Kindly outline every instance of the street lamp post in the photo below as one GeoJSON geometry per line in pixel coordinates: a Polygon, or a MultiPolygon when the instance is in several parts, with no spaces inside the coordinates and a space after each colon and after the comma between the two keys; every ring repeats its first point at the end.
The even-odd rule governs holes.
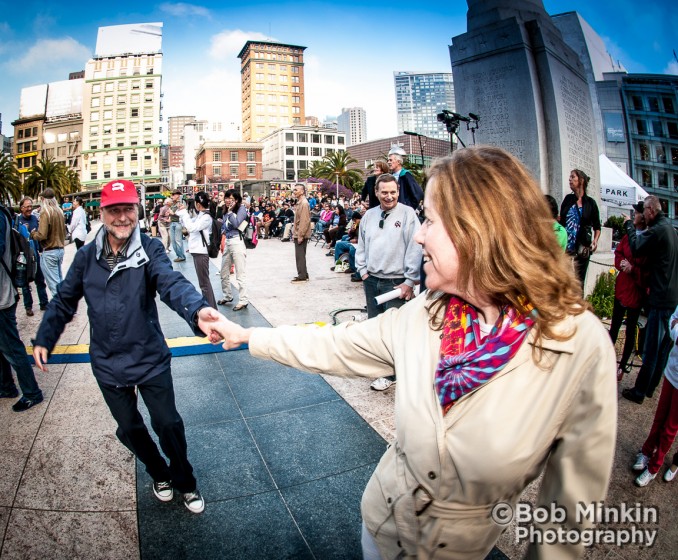
{"type": "Polygon", "coordinates": [[[404,131],[404,134],[418,137],[419,144],[421,157],[421,162],[422,170],[423,170],[425,166],[424,161],[424,144],[422,144],[422,139],[423,135],[416,132],[408,131],[404,131]]]}
{"type": "Polygon", "coordinates": [[[335,173],[337,182],[337,204],[339,200],[339,172],[335,173]]]}

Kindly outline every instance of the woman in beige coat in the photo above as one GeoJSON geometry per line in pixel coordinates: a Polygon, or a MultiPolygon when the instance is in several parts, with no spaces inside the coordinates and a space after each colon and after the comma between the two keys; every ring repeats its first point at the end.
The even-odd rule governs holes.
{"type": "MultiPolygon", "coordinates": [[[[367,322],[319,328],[291,327],[246,329],[225,320],[216,327],[227,349],[247,342],[252,355],[317,373],[377,378],[395,371],[399,380],[395,398],[397,438],[379,463],[362,497],[364,558],[423,558],[484,559],[505,527],[507,508],[513,508],[527,485],[545,471],[537,505],[556,504],[567,512],[567,518],[553,525],[580,531],[592,527],[589,519],[576,519],[576,504],[594,504],[605,497],[613,459],[616,431],[615,352],[601,323],[587,310],[571,265],[553,237],[550,212],[534,179],[514,157],[499,149],[480,146],[461,150],[432,164],[425,200],[426,220],[414,239],[422,245],[428,290],[400,309],[393,309],[367,322]]],[[[557,542],[549,545],[529,545],[532,558],[577,558],[584,546],[557,542]]]]}

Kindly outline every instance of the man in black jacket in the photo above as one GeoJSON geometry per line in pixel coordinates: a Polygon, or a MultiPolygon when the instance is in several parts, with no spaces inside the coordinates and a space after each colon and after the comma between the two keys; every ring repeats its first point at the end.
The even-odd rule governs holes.
{"type": "Polygon", "coordinates": [[[66,325],[72,318],[82,297],[87,301],[91,333],[90,352],[93,373],[118,427],[116,434],[122,443],[143,462],[153,481],[153,492],[161,502],[172,501],[175,489],[182,494],[185,506],[194,514],[204,511],[204,503],[188,460],[184,424],[176,408],[170,367],[171,355],[160,327],[155,299],[156,294],[190,324],[196,334],[211,334],[210,324],[221,316],[180,272],[174,271],[161,242],[140,233],[138,221],[138,197],[133,182],[118,179],[104,186],[101,197],[101,217],[103,224],[94,241],[76,253],[73,263],[57,294],[45,313],[34,342],[34,356],[37,367],[44,371],[49,354],[56,344],[66,325]],[[151,438],[137,407],[136,389],[142,396],[150,414],[152,426],[169,461],[169,467],[151,438]]]}
{"type": "Polygon", "coordinates": [[[406,205],[416,210],[424,197],[423,191],[410,172],[403,168],[403,157],[406,153],[402,148],[394,147],[389,152],[387,163],[391,174],[395,177],[398,182],[399,188],[399,197],[398,202],[406,205]]]}
{"type": "Polygon", "coordinates": [[[648,257],[649,281],[648,314],[642,365],[633,388],[623,389],[622,394],[625,398],[641,405],[645,397],[651,397],[659,383],[668,358],[671,345],[669,333],[669,319],[678,304],[678,235],[662,211],[660,202],[656,196],[651,195],[645,199],[643,213],[649,229],[637,235],[631,219],[624,222],[633,257],[648,257]]]}

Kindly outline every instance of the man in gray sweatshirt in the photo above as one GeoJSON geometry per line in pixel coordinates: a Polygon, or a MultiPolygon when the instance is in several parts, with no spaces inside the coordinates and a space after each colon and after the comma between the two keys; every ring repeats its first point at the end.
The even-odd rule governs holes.
{"type": "MultiPolygon", "coordinates": [[[[372,318],[392,307],[400,307],[413,297],[413,286],[419,283],[419,274],[422,255],[422,247],[413,240],[421,224],[414,210],[410,207],[398,202],[399,185],[391,174],[381,174],[376,181],[375,192],[381,205],[368,210],[361,221],[359,237],[355,260],[357,273],[362,277],[366,296],[368,317],[372,318]],[[374,298],[395,289],[400,289],[400,296],[378,306],[374,298]]],[[[375,380],[371,386],[374,390],[385,390],[395,382],[395,375],[375,380]]]]}

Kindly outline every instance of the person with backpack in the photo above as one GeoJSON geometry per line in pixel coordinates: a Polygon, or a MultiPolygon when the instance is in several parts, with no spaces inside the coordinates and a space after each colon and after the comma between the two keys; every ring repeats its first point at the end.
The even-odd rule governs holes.
{"type": "Polygon", "coordinates": [[[70,224],[68,226],[71,237],[75,244],[77,249],[79,249],[85,244],[87,233],[87,217],[83,207],[82,206],[83,199],[79,196],[74,198],[73,208],[74,208],[70,224]]]}
{"type": "MultiPolygon", "coordinates": [[[[223,297],[218,303],[224,305],[233,301],[232,288],[230,280],[231,267],[234,266],[238,288],[238,304],[234,306],[233,311],[239,311],[247,307],[249,302],[247,293],[246,272],[246,247],[244,238],[243,223],[249,222],[247,209],[239,192],[233,188],[225,192],[225,199],[227,207],[221,232],[221,240],[223,259],[220,273],[223,297]]],[[[256,231],[250,223],[249,227],[256,231]]]]}
{"type": "MultiPolygon", "coordinates": [[[[35,256],[35,276],[34,280],[39,302],[39,309],[44,312],[49,301],[45,279],[40,265],[41,251],[40,245],[37,241],[30,239],[29,242],[35,256]]],[[[30,237],[31,233],[38,229],[38,216],[32,213],[33,206],[33,202],[31,198],[25,197],[19,203],[20,212],[15,219],[16,224],[26,229],[21,234],[30,237]]],[[[22,289],[22,298],[27,316],[34,316],[33,307],[33,298],[30,283],[27,283],[22,289]]]]}
{"type": "Polygon", "coordinates": [[[11,216],[6,208],[0,205],[0,277],[0,398],[14,398],[18,396],[18,392],[12,376],[11,369],[15,370],[22,397],[12,407],[13,411],[20,412],[27,410],[43,401],[43,394],[36,380],[26,352],[26,348],[19,335],[16,319],[16,310],[18,303],[18,293],[13,283],[10,273],[14,256],[11,249],[11,216]]]}
{"type": "Polygon", "coordinates": [[[195,207],[198,213],[195,217],[191,217],[185,205],[180,204],[176,213],[180,220],[182,225],[189,233],[188,241],[190,253],[193,259],[199,285],[203,295],[214,309],[218,308],[209,277],[209,259],[208,250],[212,237],[212,229],[213,219],[209,213],[209,195],[202,191],[195,194],[195,207]]]}

